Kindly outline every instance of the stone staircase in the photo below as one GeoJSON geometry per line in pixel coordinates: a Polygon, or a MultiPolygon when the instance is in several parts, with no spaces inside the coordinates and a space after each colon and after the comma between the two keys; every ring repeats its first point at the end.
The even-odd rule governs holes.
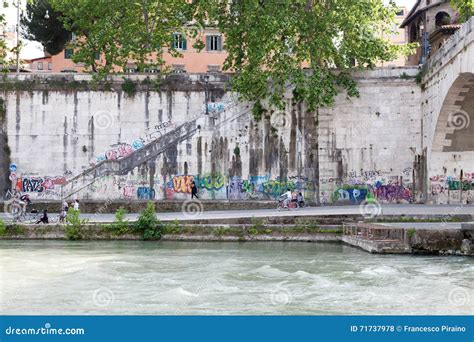
{"type": "MultiPolygon", "coordinates": [[[[206,129],[215,130],[250,112],[251,108],[247,106],[241,111],[237,111],[237,113],[216,124],[215,121],[220,117],[206,117],[201,113],[197,115],[189,121],[163,134],[159,137],[127,156],[116,160],[104,160],[85,170],[79,174],[67,180],[61,187],[61,196],[62,200],[69,198],[75,194],[91,185],[100,178],[110,175],[124,175],[128,173],[138,166],[143,164],[153,159],[171,147],[191,137],[205,125],[206,129]]],[[[239,104],[237,101],[227,107],[224,112],[234,108],[238,108],[239,104]]]]}
{"type": "Polygon", "coordinates": [[[108,175],[123,175],[128,173],[136,167],[145,163],[162,153],[172,146],[190,137],[202,127],[196,124],[197,119],[185,123],[166,133],[125,157],[115,160],[106,160],[102,161],[71,178],[66,180],[61,189],[61,197],[65,200],[95,182],[96,180],[108,175]]]}

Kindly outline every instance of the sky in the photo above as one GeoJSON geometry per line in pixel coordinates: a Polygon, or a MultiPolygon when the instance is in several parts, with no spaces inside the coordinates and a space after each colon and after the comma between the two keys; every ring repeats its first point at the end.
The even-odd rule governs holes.
{"type": "MultiPolygon", "coordinates": [[[[20,54],[22,59],[30,59],[40,57],[44,55],[42,47],[40,43],[29,41],[24,41],[24,46],[20,54]]],[[[16,25],[16,13],[17,15],[16,7],[11,6],[1,11],[6,12],[7,25],[16,25]]],[[[398,6],[407,7],[409,11],[414,4],[415,4],[416,0],[395,0],[398,6]]],[[[27,0],[19,0],[24,9],[27,0]]],[[[388,1],[384,0],[386,2],[388,1]]]]}

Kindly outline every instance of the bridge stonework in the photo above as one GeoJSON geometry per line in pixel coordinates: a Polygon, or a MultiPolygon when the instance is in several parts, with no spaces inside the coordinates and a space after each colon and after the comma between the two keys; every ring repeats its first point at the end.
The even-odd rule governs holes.
{"type": "Polygon", "coordinates": [[[448,40],[444,46],[431,57],[425,67],[425,73],[422,84],[424,88],[423,97],[423,148],[425,153],[427,174],[425,188],[426,197],[430,203],[464,203],[473,201],[474,177],[474,18],[471,18],[448,40]]]}

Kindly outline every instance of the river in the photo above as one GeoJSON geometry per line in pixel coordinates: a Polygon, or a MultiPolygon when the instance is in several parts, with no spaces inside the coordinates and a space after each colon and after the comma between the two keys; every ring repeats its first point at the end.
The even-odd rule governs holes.
{"type": "Polygon", "coordinates": [[[241,243],[193,242],[164,242],[109,241],[99,242],[40,241],[4,241],[0,242],[0,314],[205,314],[285,314],[308,315],[345,314],[473,314],[474,300],[473,289],[474,259],[466,257],[447,257],[392,255],[372,255],[355,248],[335,243],[250,242],[241,243]]]}

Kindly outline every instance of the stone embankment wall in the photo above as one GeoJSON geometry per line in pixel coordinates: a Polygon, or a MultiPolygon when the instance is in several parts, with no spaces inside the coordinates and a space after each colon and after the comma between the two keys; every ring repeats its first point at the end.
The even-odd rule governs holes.
{"type": "MultiPolygon", "coordinates": [[[[424,200],[422,191],[427,175],[422,157],[422,91],[414,79],[417,69],[381,69],[355,75],[359,83],[360,98],[347,98],[345,93],[338,95],[333,107],[320,109],[317,116],[292,99],[290,93],[284,110],[267,110],[258,121],[253,118],[248,105],[239,101],[235,93],[228,92],[226,75],[213,75],[206,85],[203,75],[174,75],[161,82],[141,76],[131,76],[126,82],[120,77],[98,84],[91,83],[88,75],[31,75],[9,76],[0,83],[1,97],[5,110],[2,119],[5,135],[1,152],[3,189],[13,188],[37,200],[59,200],[63,195],[84,200],[182,200],[190,197],[191,183],[195,181],[202,199],[247,201],[252,200],[274,200],[288,188],[302,192],[309,203],[356,204],[375,196],[380,202],[403,203],[424,200]],[[119,160],[135,153],[143,147],[181,124],[196,120],[199,128],[193,135],[168,146],[164,153],[120,175],[108,174],[88,180],[87,185],[72,193],[64,193],[63,186],[72,178],[106,160],[119,160]]],[[[456,187],[454,177],[441,186],[456,187]]],[[[459,191],[470,192],[470,187],[459,191]]]]}

